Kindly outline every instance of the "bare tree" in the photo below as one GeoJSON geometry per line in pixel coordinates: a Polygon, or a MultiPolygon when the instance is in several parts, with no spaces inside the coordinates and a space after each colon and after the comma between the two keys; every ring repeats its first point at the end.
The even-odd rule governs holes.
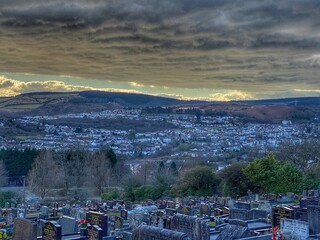
{"type": "Polygon", "coordinates": [[[6,179],[8,175],[8,173],[5,166],[4,162],[1,159],[0,164],[0,186],[4,186],[6,183],[6,179]]]}
{"type": "Polygon", "coordinates": [[[70,188],[70,187],[74,187],[74,186],[78,188],[82,187],[84,182],[83,180],[86,176],[86,167],[85,169],[87,159],[88,157],[88,152],[83,149],[79,147],[75,147],[74,149],[69,150],[56,154],[59,161],[59,166],[60,164],[62,172],[64,175],[64,187],[67,193],[70,188]]]}
{"type": "Polygon", "coordinates": [[[47,150],[43,150],[35,160],[30,171],[28,175],[28,183],[31,191],[37,194],[39,194],[42,199],[48,194],[48,192],[59,185],[63,179],[62,180],[62,175],[58,165],[53,159],[51,151],[47,150]]]}
{"type": "Polygon", "coordinates": [[[111,172],[111,167],[110,162],[106,155],[105,150],[101,149],[92,154],[92,156],[87,162],[87,168],[89,179],[90,179],[89,184],[96,188],[99,194],[103,193],[105,187],[110,185],[109,184],[111,172]]]}
{"type": "Polygon", "coordinates": [[[281,161],[289,161],[293,163],[298,167],[301,169],[306,169],[309,167],[319,163],[320,161],[320,142],[316,140],[305,140],[301,143],[297,144],[289,142],[285,142],[281,144],[278,148],[276,152],[276,157],[281,161]]]}

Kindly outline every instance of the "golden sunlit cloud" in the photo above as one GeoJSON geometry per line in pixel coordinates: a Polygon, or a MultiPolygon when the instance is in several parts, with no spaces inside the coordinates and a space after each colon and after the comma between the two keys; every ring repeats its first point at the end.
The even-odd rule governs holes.
{"type": "Polygon", "coordinates": [[[24,93],[35,92],[67,92],[78,91],[95,90],[99,90],[115,92],[139,93],[139,91],[133,90],[122,89],[112,88],[96,88],[84,86],[69,85],[61,81],[37,81],[23,82],[7,78],[3,76],[0,76],[0,96],[4,97],[7,96],[13,96],[24,93]]]}
{"type": "Polygon", "coordinates": [[[320,93],[320,89],[294,89],[294,91],[299,92],[314,93],[320,93]]]}
{"type": "Polygon", "coordinates": [[[218,93],[210,94],[210,100],[224,101],[237,100],[247,100],[255,98],[250,94],[241,91],[237,91],[237,90],[235,91],[228,91],[225,93],[218,93]]]}
{"type": "Polygon", "coordinates": [[[130,82],[128,83],[134,87],[145,87],[145,85],[137,83],[138,82],[130,82]]]}

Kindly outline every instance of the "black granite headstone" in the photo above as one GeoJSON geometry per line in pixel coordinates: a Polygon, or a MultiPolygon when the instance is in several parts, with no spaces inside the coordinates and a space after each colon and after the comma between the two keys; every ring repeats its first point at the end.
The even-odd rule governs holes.
{"type": "Polygon", "coordinates": [[[280,206],[282,207],[278,207],[272,208],[272,227],[280,226],[280,222],[282,218],[294,219],[295,212],[294,209],[291,208],[286,206],[280,206]]]}
{"type": "Polygon", "coordinates": [[[96,225],[90,225],[87,227],[88,233],[87,239],[90,240],[103,240],[101,239],[105,236],[103,236],[103,229],[96,225]]]}
{"type": "Polygon", "coordinates": [[[97,212],[93,212],[91,211],[87,213],[86,214],[86,219],[89,223],[91,225],[96,225],[100,227],[103,231],[103,237],[108,235],[108,216],[105,215],[105,214],[97,212]]]}
{"type": "Polygon", "coordinates": [[[123,226],[123,218],[121,217],[116,216],[115,218],[114,225],[114,229],[121,229],[123,226]]]}
{"type": "Polygon", "coordinates": [[[128,211],[124,209],[122,209],[120,213],[120,216],[125,220],[127,220],[128,216],[128,211]]]}
{"type": "Polygon", "coordinates": [[[53,221],[49,221],[51,222],[46,222],[43,227],[42,235],[42,239],[45,240],[61,240],[62,238],[61,226],[57,223],[53,221]]]}

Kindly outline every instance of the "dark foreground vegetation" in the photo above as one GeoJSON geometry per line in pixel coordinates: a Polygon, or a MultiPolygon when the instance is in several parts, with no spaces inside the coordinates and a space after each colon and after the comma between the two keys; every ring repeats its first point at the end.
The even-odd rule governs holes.
{"type": "Polygon", "coordinates": [[[87,189],[93,190],[104,199],[122,198],[132,201],[150,199],[157,199],[167,196],[208,196],[214,194],[236,197],[245,195],[249,192],[262,193],[281,193],[290,192],[299,193],[303,190],[310,189],[316,189],[320,187],[320,143],[316,141],[306,141],[298,144],[284,143],[273,152],[258,158],[253,158],[249,161],[234,161],[220,171],[215,170],[217,165],[207,161],[174,161],[170,160],[160,161],[130,161],[116,155],[111,148],[102,148],[93,152],[77,148],[61,152],[57,152],[50,150],[43,150],[27,149],[23,150],[13,149],[0,149],[0,164],[2,184],[5,184],[6,176],[26,176],[27,187],[34,193],[43,198],[58,190],[59,196],[69,196],[81,198],[81,193],[87,189]]]}

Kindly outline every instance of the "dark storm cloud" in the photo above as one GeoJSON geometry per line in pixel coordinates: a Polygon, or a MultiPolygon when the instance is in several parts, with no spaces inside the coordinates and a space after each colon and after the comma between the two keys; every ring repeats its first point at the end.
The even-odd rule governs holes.
{"type": "Polygon", "coordinates": [[[136,35],[126,37],[100,38],[94,41],[110,41],[119,39],[119,41],[152,41],[156,44],[159,39],[136,34],[137,32],[164,33],[174,36],[192,35],[196,37],[202,33],[210,33],[202,39],[187,39],[194,44],[186,44],[182,40],[182,47],[172,41],[163,42],[157,47],[170,49],[175,48],[192,47],[206,50],[229,47],[271,47],[276,46],[283,47],[306,47],[318,45],[318,39],[312,39],[312,37],[281,33],[281,28],[303,23],[308,19],[309,28],[315,28],[320,21],[316,13],[319,8],[319,3],[315,1],[232,1],[202,0],[195,1],[187,0],[182,1],[162,0],[120,0],[98,1],[68,1],[52,0],[44,1],[1,1],[0,6],[2,25],[10,27],[28,27],[43,26],[52,27],[57,26],[61,28],[80,29],[87,27],[99,28],[99,26],[120,24],[116,28],[108,26],[103,30],[112,32],[129,31],[136,35]]]}
{"type": "Polygon", "coordinates": [[[220,0],[122,0],[65,1],[59,0],[0,0],[0,71],[24,72],[44,74],[57,74],[129,82],[134,81],[146,85],[190,88],[194,87],[214,89],[228,89],[253,92],[262,89],[272,90],[276,88],[282,90],[290,88],[290,83],[296,89],[319,87],[316,83],[320,64],[320,17],[320,0],[284,0],[280,1],[240,0],[230,1],[220,0]]]}
{"type": "Polygon", "coordinates": [[[206,8],[214,7],[222,4],[222,1],[213,1],[209,0],[191,1],[191,0],[176,2],[169,0],[143,0],[135,1],[129,0],[89,1],[57,1],[53,0],[45,1],[27,1],[18,3],[14,1],[0,4],[2,7],[2,15],[10,20],[11,23],[30,25],[41,22],[45,24],[59,23],[63,23],[67,25],[72,24],[95,25],[111,20],[126,21],[146,21],[152,23],[157,23],[168,17],[172,17],[206,8]]]}

